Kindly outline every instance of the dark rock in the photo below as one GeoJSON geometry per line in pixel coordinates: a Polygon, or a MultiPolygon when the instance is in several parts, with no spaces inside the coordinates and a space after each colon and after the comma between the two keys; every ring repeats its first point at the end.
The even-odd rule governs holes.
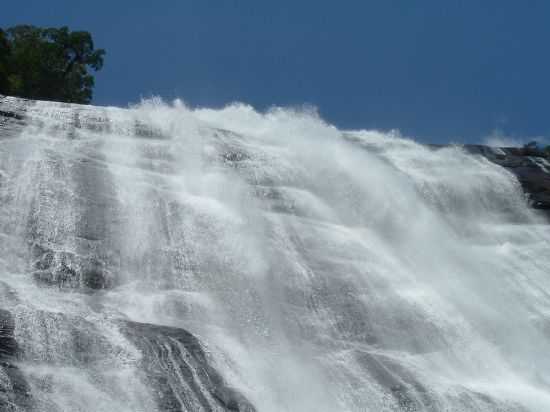
{"type": "Polygon", "coordinates": [[[47,249],[34,243],[32,251],[36,259],[33,264],[34,271],[33,276],[36,281],[50,285],[55,285],[61,287],[93,289],[93,290],[110,288],[113,284],[113,276],[106,267],[105,263],[92,256],[82,256],[69,252],[59,252],[47,249]]]}
{"type": "Polygon", "coordinates": [[[15,99],[7,104],[3,104],[8,99],[5,97],[0,95],[0,139],[5,138],[14,138],[20,135],[21,130],[25,127],[25,118],[26,106],[31,105],[32,102],[21,99],[15,99]]]}
{"type": "Polygon", "coordinates": [[[18,355],[18,347],[17,342],[14,336],[15,323],[13,317],[9,311],[0,309],[0,411],[11,412],[26,410],[30,409],[31,403],[30,390],[26,381],[15,363],[18,355]]]}
{"type": "Polygon", "coordinates": [[[9,111],[4,111],[0,110],[0,116],[8,118],[13,118],[19,120],[23,120],[23,116],[15,112],[9,111]]]}
{"type": "Polygon", "coordinates": [[[4,360],[15,356],[17,348],[16,342],[13,334],[15,326],[14,321],[12,317],[10,312],[0,309],[0,359],[4,360]]]}
{"type": "Polygon", "coordinates": [[[154,389],[160,411],[171,412],[202,409],[209,411],[218,410],[252,412],[256,410],[245,397],[235,389],[228,386],[221,375],[210,363],[199,340],[193,335],[185,330],[177,328],[132,322],[126,321],[123,325],[122,329],[129,338],[143,353],[143,369],[149,382],[154,389]]]}
{"type": "Polygon", "coordinates": [[[229,162],[238,162],[249,159],[249,157],[246,153],[240,152],[228,152],[224,154],[223,153],[223,157],[224,161],[229,162]]]}
{"type": "MultiPolygon", "coordinates": [[[[472,154],[480,155],[508,170],[516,176],[524,191],[531,207],[540,210],[550,221],[550,160],[545,152],[531,145],[520,148],[497,148],[481,145],[464,145],[463,148],[468,152],[472,154]]],[[[444,145],[427,145],[435,150],[444,147],[444,145]]]]}
{"type": "MultiPolygon", "coordinates": [[[[373,380],[392,396],[400,411],[405,411],[409,412],[422,411],[436,412],[442,410],[442,405],[435,400],[429,390],[419,380],[413,371],[409,370],[390,357],[380,354],[359,350],[354,352],[356,362],[367,370],[373,380]]],[[[464,388],[464,391],[457,395],[453,401],[460,406],[459,410],[463,411],[484,410],[518,412],[527,412],[526,409],[512,402],[506,403],[506,408],[502,408],[501,400],[488,395],[464,388]]]]}

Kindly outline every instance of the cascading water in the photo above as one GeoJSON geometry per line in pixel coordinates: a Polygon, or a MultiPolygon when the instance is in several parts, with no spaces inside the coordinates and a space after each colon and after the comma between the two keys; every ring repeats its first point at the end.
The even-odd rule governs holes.
{"type": "Polygon", "coordinates": [[[0,109],[17,113],[0,130],[0,348],[0,409],[8,411],[274,411],[550,411],[550,225],[528,208],[515,176],[480,156],[473,156],[456,147],[433,150],[394,135],[375,132],[341,132],[310,113],[277,109],[261,115],[245,105],[234,105],[221,110],[189,109],[177,102],[169,106],[153,99],[129,110],[3,99],[0,109]]]}

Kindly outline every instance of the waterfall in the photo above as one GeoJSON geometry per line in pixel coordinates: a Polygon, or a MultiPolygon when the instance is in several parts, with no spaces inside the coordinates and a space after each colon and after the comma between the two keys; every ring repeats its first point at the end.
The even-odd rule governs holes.
{"type": "Polygon", "coordinates": [[[529,207],[517,178],[505,169],[456,145],[435,150],[395,134],[375,131],[342,131],[324,122],[311,110],[274,108],[262,114],[241,103],[221,109],[190,109],[178,100],[169,105],[155,98],[126,109],[25,101],[7,97],[0,100],[0,111],[11,114],[0,119],[0,410],[5,411],[78,412],[195,411],[457,411],[550,411],[550,224],[529,207]]]}

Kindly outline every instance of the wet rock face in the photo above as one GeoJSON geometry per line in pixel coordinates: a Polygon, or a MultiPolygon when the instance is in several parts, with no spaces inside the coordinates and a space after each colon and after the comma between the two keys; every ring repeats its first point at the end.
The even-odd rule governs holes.
{"type": "Polygon", "coordinates": [[[29,388],[23,376],[15,364],[16,358],[18,354],[18,346],[14,336],[15,323],[13,317],[9,311],[0,309],[0,410],[7,412],[15,412],[27,410],[31,406],[29,388]]]}
{"type": "MultiPolygon", "coordinates": [[[[203,203],[210,196],[182,196],[179,167],[196,153],[179,141],[177,148],[163,143],[172,136],[125,111],[116,116],[100,108],[59,106],[0,96],[0,206],[9,213],[0,214],[0,276],[0,318],[0,411],[58,412],[75,410],[100,412],[189,411],[321,410],[378,410],[415,411],[464,410],[525,411],[464,387],[440,396],[400,355],[412,354],[415,362],[445,352],[456,335],[445,331],[446,325],[418,304],[431,296],[387,280],[385,273],[396,274],[395,267],[378,259],[378,249],[363,246],[354,230],[363,208],[350,208],[343,225],[334,225],[323,216],[342,213],[346,207],[331,209],[329,203],[340,196],[360,206],[364,200],[337,170],[318,186],[319,169],[312,176],[312,184],[297,185],[282,167],[282,177],[277,176],[278,157],[273,156],[273,171],[264,172],[257,150],[243,135],[216,128],[210,147],[199,154],[205,165],[244,179],[220,180],[220,187],[234,181],[244,189],[228,193],[232,201],[203,203]],[[234,341],[203,341],[201,323],[211,322],[210,311],[234,321],[240,337],[252,333],[253,339],[241,341],[257,357],[272,354],[263,347],[282,349],[275,361],[259,365],[269,380],[238,382],[237,377],[257,379],[234,368],[240,359],[218,365],[205,346],[222,350],[234,341]],[[250,215],[243,213],[262,233],[236,234],[230,221],[244,190],[246,181],[260,206],[250,215]],[[346,396],[349,407],[332,407],[323,394],[342,383],[333,393],[346,396]],[[240,390],[242,384],[254,389],[279,386],[268,404],[257,393],[240,390]],[[127,318],[149,323],[154,319],[194,330],[134,322],[127,318]],[[381,392],[386,410],[367,404],[381,392]],[[259,240],[267,243],[249,254],[246,250],[259,240]],[[300,364],[303,358],[315,366],[322,357],[319,369],[300,364]],[[299,356],[284,358],[303,345],[299,356]],[[335,380],[315,377],[324,371],[335,380]],[[6,288],[2,294],[2,280],[14,290],[6,288]],[[268,210],[267,219],[255,219],[268,210]]],[[[527,210],[515,180],[480,155],[517,175],[533,207],[550,214],[550,164],[537,152],[466,145],[476,162],[502,175],[523,210],[527,210]]],[[[390,244],[402,234],[400,225],[381,217],[390,244]]],[[[405,248],[382,250],[400,254],[405,248]]],[[[479,191],[486,194],[490,187],[484,184],[479,191]]],[[[383,167],[380,178],[389,172],[383,167]]],[[[374,185],[365,184],[368,193],[374,185]]]]}
{"type": "Polygon", "coordinates": [[[14,321],[11,315],[8,311],[0,309],[0,359],[10,359],[14,357],[16,353],[17,345],[13,334],[15,326],[14,321]]]}
{"type": "MultiPolygon", "coordinates": [[[[12,138],[18,135],[19,131],[24,127],[25,123],[25,106],[32,103],[21,100],[18,100],[16,105],[5,109],[3,108],[0,109],[0,139],[5,138],[12,138]]],[[[4,97],[0,95],[0,103],[4,97]]]]}
{"type": "Polygon", "coordinates": [[[129,338],[141,351],[143,355],[142,363],[146,376],[156,395],[160,410],[170,412],[189,411],[193,410],[255,412],[255,409],[245,397],[235,389],[228,386],[220,374],[211,364],[198,339],[190,333],[182,329],[132,322],[123,322],[122,329],[129,338]]]}
{"type": "Polygon", "coordinates": [[[532,207],[542,211],[550,220],[550,161],[542,151],[525,148],[495,148],[479,145],[464,145],[465,149],[470,153],[482,155],[491,161],[505,168],[514,174],[522,186],[527,196],[532,207]]]}
{"type": "Polygon", "coordinates": [[[44,120],[34,110],[37,102],[0,96],[0,140],[5,140],[4,156],[1,160],[7,165],[13,163],[6,171],[0,171],[0,189],[7,185],[8,198],[0,198],[3,207],[17,209],[21,220],[9,222],[13,227],[0,229],[12,230],[24,228],[30,272],[37,283],[50,286],[87,291],[112,288],[115,284],[114,274],[119,272],[118,264],[120,260],[116,244],[118,240],[114,221],[119,219],[116,196],[110,175],[102,158],[101,145],[93,141],[75,145],[78,149],[64,157],[58,153],[68,146],[62,142],[75,139],[82,128],[105,131],[109,124],[102,117],[81,119],[78,108],[61,113],[68,118],[61,118],[59,122],[50,122],[48,127],[58,127],[54,132],[60,136],[59,142],[51,142],[45,145],[36,144],[35,158],[28,153],[36,142],[24,149],[24,144],[17,145],[17,141],[29,127],[42,130],[44,120]],[[19,189],[22,195],[18,198],[11,194],[19,189]]]}
{"type": "Polygon", "coordinates": [[[58,252],[35,245],[32,249],[36,259],[33,264],[33,276],[36,281],[48,285],[55,285],[61,287],[96,290],[110,288],[113,284],[113,276],[107,268],[105,262],[93,256],[83,256],[68,252],[58,252]]]}
{"type": "MultiPolygon", "coordinates": [[[[119,320],[119,314],[100,327],[83,316],[61,311],[18,306],[14,299],[9,300],[7,288],[0,296],[0,412],[89,410],[59,394],[51,395],[56,385],[68,387],[74,379],[65,380],[63,373],[76,373],[81,381],[99,390],[91,396],[111,399],[113,410],[134,410],[137,405],[164,412],[189,411],[234,411],[251,412],[256,410],[243,395],[228,385],[211,363],[197,338],[186,330],[119,320]],[[116,404],[121,399],[110,386],[117,387],[116,364],[118,357],[125,357],[127,364],[139,363],[139,368],[127,375],[143,375],[139,380],[145,383],[143,398],[132,405],[116,404]],[[113,345],[111,332],[120,329],[134,348],[113,345]],[[141,354],[133,358],[134,350],[141,354]],[[150,397],[154,398],[153,404],[148,404],[150,397]]],[[[25,146],[16,146],[17,141],[35,122],[41,131],[41,119],[30,113],[37,102],[0,97],[0,141],[8,142],[4,149],[6,175],[0,170],[0,190],[5,184],[7,196],[0,199],[3,207],[18,211],[16,222],[9,219],[0,222],[0,234],[9,233],[12,227],[20,231],[18,238],[23,244],[14,247],[19,252],[22,263],[17,269],[26,272],[36,287],[54,289],[44,293],[56,293],[61,289],[82,293],[92,302],[98,302],[98,293],[119,285],[121,259],[127,265],[136,256],[121,256],[121,240],[117,231],[122,217],[111,173],[106,166],[100,143],[92,140],[74,143],[77,150],[63,157],[58,152],[66,148],[63,141],[76,141],[82,129],[105,133],[110,127],[108,119],[101,116],[80,115],[77,106],[72,115],[58,114],[63,117],[59,123],[48,123],[48,127],[58,127],[53,134],[60,139],[39,147],[37,158],[29,157],[25,146]],[[9,195],[18,187],[24,192],[20,197],[9,195]]],[[[135,136],[145,138],[160,137],[158,131],[148,129],[146,124],[135,124],[135,136]]],[[[160,266],[164,256],[148,258],[160,266]]],[[[107,410],[98,404],[92,410],[107,410]]]]}

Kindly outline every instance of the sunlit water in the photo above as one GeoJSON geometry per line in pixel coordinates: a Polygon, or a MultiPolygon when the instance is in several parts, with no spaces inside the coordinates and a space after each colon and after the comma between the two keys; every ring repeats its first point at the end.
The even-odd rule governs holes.
{"type": "Polygon", "coordinates": [[[550,411],[550,228],[528,208],[518,183],[510,173],[482,158],[469,155],[456,146],[434,151],[397,135],[374,132],[341,132],[309,112],[276,109],[261,115],[245,105],[234,105],[221,110],[188,109],[178,102],[169,106],[153,99],[129,110],[72,106],[40,102],[28,108],[29,122],[20,135],[0,140],[0,304],[16,316],[16,335],[24,355],[19,365],[40,411],[155,411],[153,393],[140,374],[140,352],[119,329],[119,319],[185,328],[200,338],[222,376],[260,411],[550,411]],[[36,241],[60,253],[97,255],[105,264],[111,286],[98,291],[44,284],[34,279],[30,249],[36,241]]]}

